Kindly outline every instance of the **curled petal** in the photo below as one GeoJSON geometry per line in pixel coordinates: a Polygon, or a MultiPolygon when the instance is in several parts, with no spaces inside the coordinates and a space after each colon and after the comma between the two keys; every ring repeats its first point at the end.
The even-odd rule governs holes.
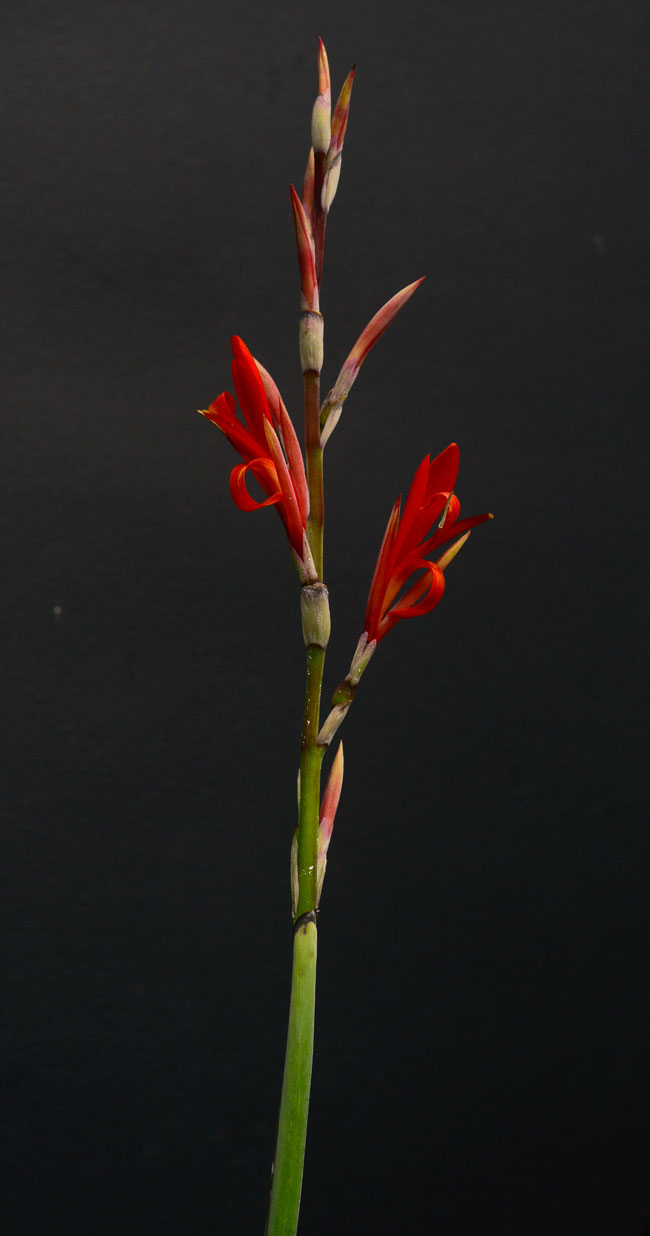
{"type": "Polygon", "coordinates": [[[407,580],[414,571],[422,569],[426,574],[415,582],[412,586],[400,599],[399,604],[390,611],[393,618],[398,619],[418,616],[428,612],[438,604],[442,597],[445,586],[444,573],[438,564],[422,559],[414,559],[406,564],[400,573],[404,574],[408,569],[407,580]],[[427,574],[429,578],[428,583],[425,582],[427,574]]]}
{"type": "Polygon", "coordinates": [[[396,596],[400,589],[413,573],[421,570],[425,572],[425,577],[420,577],[391,609],[389,600],[375,629],[367,631],[372,638],[382,639],[395,624],[402,619],[411,618],[425,614],[434,608],[442,598],[445,586],[444,574],[440,567],[435,563],[413,557],[401,564],[396,574],[391,580],[386,599],[396,596]]]}
{"type": "Polygon", "coordinates": [[[233,470],[230,477],[230,492],[235,504],[240,510],[248,512],[278,503],[282,500],[282,490],[278,487],[278,478],[276,470],[271,460],[267,458],[256,458],[245,464],[237,465],[233,470]],[[250,470],[269,496],[263,502],[259,502],[252,498],[247,488],[246,479],[246,473],[250,470]]]}

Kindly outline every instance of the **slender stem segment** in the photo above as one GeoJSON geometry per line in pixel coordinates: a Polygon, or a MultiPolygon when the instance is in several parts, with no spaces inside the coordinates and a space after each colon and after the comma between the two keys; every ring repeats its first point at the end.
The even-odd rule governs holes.
{"type": "Polygon", "coordinates": [[[313,1051],[317,937],[315,914],[297,920],[294,941],[291,1000],[285,1064],[270,1204],[266,1236],[294,1236],[297,1231],[306,1137],[313,1051]]]}

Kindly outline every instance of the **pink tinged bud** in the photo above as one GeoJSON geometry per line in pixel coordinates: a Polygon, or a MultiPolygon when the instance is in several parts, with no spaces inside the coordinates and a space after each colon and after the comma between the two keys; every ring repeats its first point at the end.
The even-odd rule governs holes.
{"type": "Polygon", "coordinates": [[[423,281],[423,276],[394,295],[372,318],[359,337],[344,363],[334,386],[329,393],[323,405],[321,416],[321,446],[328,439],[340,416],[342,407],[357,376],[363,361],[390,324],[423,281]]]}
{"type": "Polygon", "coordinates": [[[319,307],[318,296],[318,286],[316,274],[313,238],[310,224],[301,201],[293,186],[291,186],[291,192],[299,266],[301,275],[302,309],[317,311],[319,307]]]}
{"type": "Polygon", "coordinates": [[[330,101],[319,95],[315,101],[312,112],[311,129],[311,140],[315,154],[326,154],[330,146],[331,132],[331,106],[330,101]]]}
{"type": "Polygon", "coordinates": [[[327,854],[342,788],[344,766],[343,745],[341,741],[333,761],[325,792],[322,800],[318,833],[317,884],[317,905],[320,899],[327,861],[327,854]]]}
{"type": "Polygon", "coordinates": [[[331,141],[327,155],[326,170],[329,170],[337,156],[342,151],[349,116],[350,100],[356,66],[353,66],[344,83],[337,101],[332,119],[331,134],[331,141]]]}
{"type": "Polygon", "coordinates": [[[331,137],[331,94],[329,68],[326,53],[322,40],[319,40],[318,89],[318,94],[313,107],[311,130],[313,147],[317,154],[326,154],[329,148],[331,137]]]}

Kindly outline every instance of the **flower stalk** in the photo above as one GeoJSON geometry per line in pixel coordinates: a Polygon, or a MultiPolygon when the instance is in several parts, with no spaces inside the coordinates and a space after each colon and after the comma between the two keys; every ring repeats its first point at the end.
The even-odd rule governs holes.
{"type": "Polygon", "coordinates": [[[265,1232],[267,1236],[294,1236],[297,1230],[302,1184],[313,1053],[317,940],[315,913],[311,912],[297,921],[294,934],[292,980],[287,1042],[274,1165],[268,1216],[265,1232]]]}
{"type": "Polygon", "coordinates": [[[324,581],[324,496],[323,451],[367,355],[422,282],[421,277],[394,295],[370,320],[349,353],[321,407],[320,387],[324,356],[324,323],[320,303],[326,221],[338,187],[355,68],[349,73],[332,111],[329,67],[323,42],[319,40],[317,96],[312,110],[311,143],[301,194],[290,186],[300,280],[299,354],[303,380],[305,436],[304,456],[294,426],[274,379],[238,336],[232,336],[234,396],[225,390],[202,414],[217,426],[241,458],[229,476],[232,499],[241,511],[252,512],[275,506],[282,522],[301,585],[300,604],[306,668],[298,784],[298,821],[291,846],[290,875],[293,926],[292,982],[283,1081],[265,1236],[296,1236],[303,1176],[314,1039],[318,912],[331,837],[343,782],[343,746],[339,743],[322,798],[321,775],[324,758],[355,697],[359,682],[380,642],[399,621],[428,613],[441,601],[445,588],[445,572],[475,527],[492,516],[483,515],[460,519],[460,503],[454,492],[460,454],[455,443],[433,459],[427,454],[417,469],[404,503],[398,496],[391,511],[370,587],[362,632],[347,675],[333,694],[331,711],[321,724],[321,699],[325,661],[331,626],[328,591],[324,581]]]}

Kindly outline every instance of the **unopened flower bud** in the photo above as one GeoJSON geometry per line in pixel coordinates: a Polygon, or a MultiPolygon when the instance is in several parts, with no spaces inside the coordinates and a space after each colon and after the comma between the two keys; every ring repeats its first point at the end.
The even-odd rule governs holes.
{"type": "Polygon", "coordinates": [[[324,346],[323,342],[324,330],[324,321],[320,312],[304,310],[300,315],[299,332],[299,343],[300,359],[303,373],[310,371],[321,372],[324,356],[324,346]]]}
{"type": "Polygon", "coordinates": [[[312,144],[315,154],[326,154],[329,148],[331,139],[331,100],[322,95],[318,95],[313,106],[311,125],[311,136],[312,144]]]}
{"type": "Polygon", "coordinates": [[[305,647],[316,646],[325,649],[329,640],[331,625],[330,613],[327,587],[322,582],[312,584],[305,584],[301,590],[301,606],[302,628],[305,647]]]}
{"type": "Polygon", "coordinates": [[[311,129],[313,149],[316,154],[327,154],[331,140],[331,90],[328,60],[323,42],[319,38],[318,79],[318,94],[313,108],[311,129]]]}

